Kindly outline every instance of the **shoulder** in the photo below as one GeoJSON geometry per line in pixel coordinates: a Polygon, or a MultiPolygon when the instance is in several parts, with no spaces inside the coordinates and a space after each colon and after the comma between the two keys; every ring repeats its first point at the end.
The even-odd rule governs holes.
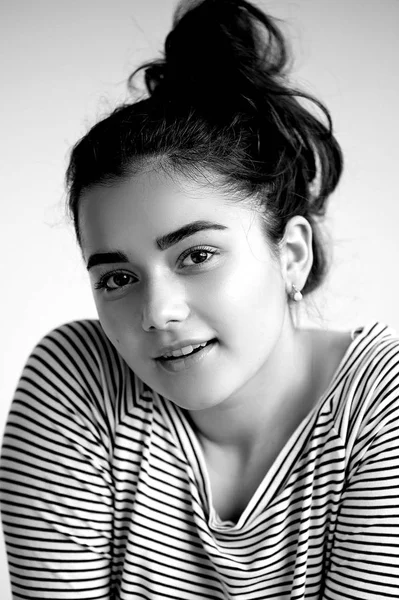
{"type": "Polygon", "coordinates": [[[106,336],[98,320],[85,319],[64,323],[45,334],[32,351],[25,365],[16,391],[15,400],[27,393],[41,403],[63,406],[67,410],[83,410],[98,413],[104,417],[106,413],[110,418],[115,413],[121,418],[122,407],[124,412],[135,406],[144,395],[148,395],[148,388],[130,369],[106,336]]]}
{"type": "Polygon", "coordinates": [[[365,436],[369,437],[374,435],[389,423],[393,423],[395,427],[399,427],[399,338],[394,330],[382,323],[376,322],[365,327],[359,328],[352,332],[353,339],[334,384],[334,390],[337,426],[341,434],[348,442],[365,436]]]}
{"type": "Polygon", "coordinates": [[[61,353],[65,350],[67,346],[73,344],[77,351],[81,348],[91,349],[94,351],[98,344],[102,346],[107,343],[107,339],[98,319],[86,319],[63,323],[51,330],[42,337],[34,349],[46,348],[53,347],[54,352],[61,353]]]}
{"type": "Polygon", "coordinates": [[[113,366],[121,365],[124,361],[109,340],[103,330],[99,321],[94,319],[87,319],[68,322],[58,326],[44,335],[32,351],[31,357],[46,356],[46,364],[57,364],[61,367],[78,367],[84,365],[88,367],[92,364],[113,366]]]}
{"type": "Polygon", "coordinates": [[[121,365],[122,360],[105,335],[98,320],[80,320],[62,324],[45,334],[34,348],[25,367],[25,374],[30,371],[32,376],[45,374],[51,379],[62,377],[66,380],[71,379],[75,381],[80,379],[87,380],[98,375],[107,368],[113,370],[121,365]]]}
{"type": "Polygon", "coordinates": [[[385,387],[389,380],[393,381],[399,377],[399,338],[395,330],[382,323],[376,322],[365,327],[356,329],[352,333],[353,340],[347,360],[343,370],[343,374],[361,383],[365,390],[380,389],[382,383],[385,387]]]}

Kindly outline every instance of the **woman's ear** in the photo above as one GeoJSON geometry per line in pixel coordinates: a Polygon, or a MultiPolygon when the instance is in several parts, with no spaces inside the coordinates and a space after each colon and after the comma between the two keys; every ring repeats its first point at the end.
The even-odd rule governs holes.
{"type": "Polygon", "coordinates": [[[283,238],[280,243],[280,253],[282,269],[282,273],[286,284],[287,293],[290,294],[292,290],[292,285],[295,285],[298,290],[302,290],[306,282],[313,263],[312,238],[312,228],[309,222],[303,216],[295,216],[288,221],[283,238]]]}

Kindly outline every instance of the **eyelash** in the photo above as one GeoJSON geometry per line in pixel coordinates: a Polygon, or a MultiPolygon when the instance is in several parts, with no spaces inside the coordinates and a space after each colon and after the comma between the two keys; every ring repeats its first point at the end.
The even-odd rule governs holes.
{"type": "MultiPolygon", "coordinates": [[[[103,289],[107,292],[112,292],[123,289],[126,285],[120,287],[112,288],[108,287],[107,285],[110,278],[116,275],[125,275],[128,277],[133,277],[133,276],[120,270],[117,270],[104,274],[94,286],[96,290],[103,289]]],[[[218,251],[213,248],[206,246],[198,246],[187,249],[182,254],[179,258],[180,263],[186,258],[192,254],[199,252],[206,252],[212,256],[218,254],[218,251]]],[[[210,260],[210,257],[201,263],[190,265],[190,267],[194,266],[195,267],[200,268],[210,260]]]]}

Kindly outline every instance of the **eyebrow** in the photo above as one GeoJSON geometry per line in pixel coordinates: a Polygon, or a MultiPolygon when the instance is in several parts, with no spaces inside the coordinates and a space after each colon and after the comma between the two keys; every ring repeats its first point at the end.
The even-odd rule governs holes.
{"type": "MultiPolygon", "coordinates": [[[[156,240],[156,244],[161,251],[163,251],[178,243],[184,239],[198,232],[208,230],[218,230],[223,231],[229,228],[220,224],[207,221],[202,221],[200,220],[189,223],[174,231],[157,238],[156,240]]],[[[112,251],[108,252],[100,252],[92,254],[89,258],[87,264],[87,270],[102,264],[119,263],[127,263],[129,260],[126,254],[120,251],[112,251]]]]}

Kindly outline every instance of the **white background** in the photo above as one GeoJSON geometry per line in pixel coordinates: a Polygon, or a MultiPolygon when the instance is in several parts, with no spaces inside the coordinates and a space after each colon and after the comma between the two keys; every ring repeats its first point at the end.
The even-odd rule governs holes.
{"type": "MultiPolygon", "coordinates": [[[[171,23],[175,0],[0,0],[0,60],[1,86],[0,103],[1,291],[0,428],[2,432],[17,379],[31,349],[47,331],[69,320],[96,316],[86,273],[70,226],[65,218],[63,179],[70,147],[95,122],[126,97],[125,79],[136,66],[158,54],[171,23]]],[[[347,329],[377,318],[399,329],[398,236],[399,209],[397,175],[399,168],[399,73],[397,62],[399,55],[399,0],[264,0],[257,3],[273,15],[285,19],[284,28],[291,40],[295,53],[294,81],[324,101],[332,113],[336,133],[346,157],[346,169],[339,189],[331,199],[331,209],[327,224],[333,237],[334,269],[312,308],[317,325],[347,329]]],[[[0,539],[0,598],[11,600],[4,548],[0,539]]]]}

